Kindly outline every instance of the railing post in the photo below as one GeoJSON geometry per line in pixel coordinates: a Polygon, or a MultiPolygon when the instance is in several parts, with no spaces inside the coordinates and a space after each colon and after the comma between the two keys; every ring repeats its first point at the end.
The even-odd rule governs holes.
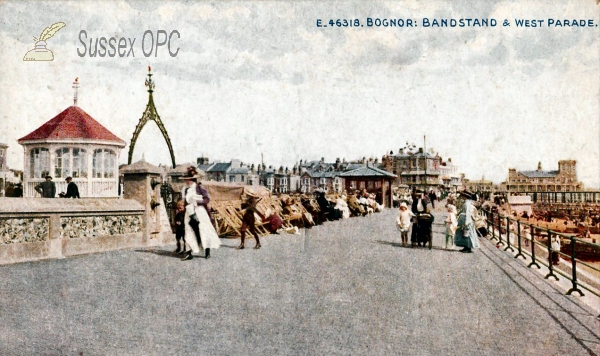
{"type": "Polygon", "coordinates": [[[497,245],[503,245],[504,243],[502,239],[501,232],[502,234],[501,224],[502,226],[501,220],[501,216],[499,212],[498,215],[498,241],[497,245]]]}
{"type": "Polygon", "coordinates": [[[580,296],[584,296],[584,293],[578,287],[577,279],[576,264],[576,241],[575,237],[570,237],[572,252],[571,256],[572,266],[572,288],[567,291],[566,295],[570,295],[574,292],[579,292],[580,296]]]}
{"type": "Polygon", "coordinates": [[[510,218],[508,215],[506,218],[507,226],[506,232],[507,230],[506,237],[507,247],[503,250],[505,251],[509,250],[512,252],[514,252],[514,250],[510,243],[510,218]]]}
{"type": "Polygon", "coordinates": [[[531,255],[532,261],[528,266],[528,268],[532,268],[530,267],[535,266],[539,269],[541,269],[540,265],[536,262],[535,251],[535,244],[536,246],[535,239],[535,229],[534,225],[530,225],[531,231],[531,255]]]}
{"type": "Polygon", "coordinates": [[[491,230],[491,236],[490,240],[497,239],[496,235],[495,237],[494,220],[494,212],[490,211],[491,230]]]}
{"type": "Polygon", "coordinates": [[[520,220],[517,220],[517,229],[518,247],[518,252],[515,258],[517,258],[520,256],[524,258],[522,259],[526,259],[522,252],[521,237],[521,229],[520,220]]]}
{"type": "Polygon", "coordinates": [[[550,230],[547,230],[548,236],[547,249],[548,247],[548,264],[549,272],[545,277],[546,280],[550,277],[554,277],[557,282],[560,279],[554,274],[553,261],[553,256],[552,256],[554,252],[552,248],[551,240],[552,234],[550,230]]]}
{"type": "Polygon", "coordinates": [[[490,225],[489,216],[491,212],[491,211],[484,210],[484,211],[486,218],[486,225],[488,233],[489,235],[490,229],[490,225]]]}

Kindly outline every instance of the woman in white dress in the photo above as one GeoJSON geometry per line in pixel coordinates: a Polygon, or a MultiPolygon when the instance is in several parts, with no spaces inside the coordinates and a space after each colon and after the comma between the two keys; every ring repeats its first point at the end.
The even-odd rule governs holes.
{"type": "Polygon", "coordinates": [[[187,177],[181,178],[187,180],[187,186],[182,193],[186,206],[185,221],[185,228],[186,244],[188,244],[190,249],[186,252],[182,260],[188,260],[193,258],[192,253],[200,253],[200,245],[205,249],[205,258],[210,258],[210,249],[218,249],[221,244],[220,240],[213,225],[208,212],[208,204],[210,201],[210,196],[207,190],[203,188],[201,184],[197,183],[197,179],[203,177],[190,167],[187,177]]]}

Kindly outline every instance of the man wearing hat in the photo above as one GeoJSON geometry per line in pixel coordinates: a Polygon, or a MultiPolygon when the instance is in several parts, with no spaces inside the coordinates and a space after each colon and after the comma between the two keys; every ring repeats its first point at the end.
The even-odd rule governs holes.
{"type": "Polygon", "coordinates": [[[56,194],[56,187],[54,182],[52,182],[52,178],[49,174],[45,178],[45,182],[43,182],[35,186],[34,189],[44,198],[54,198],[56,194]]]}
{"type": "Polygon", "coordinates": [[[455,233],[454,242],[456,246],[464,248],[459,252],[469,253],[473,252],[471,248],[480,248],[475,226],[475,219],[476,209],[473,202],[474,197],[472,193],[466,190],[462,190],[459,194],[464,200],[464,204],[463,202],[460,213],[457,220],[458,226],[455,233]]]}
{"type": "Polygon", "coordinates": [[[428,214],[429,209],[427,205],[428,201],[424,194],[424,190],[417,189],[414,193],[413,200],[411,206],[411,212],[415,215],[416,219],[411,232],[411,247],[418,246],[425,246],[426,242],[425,240],[425,236],[420,235],[420,233],[423,229],[420,228],[419,222],[419,218],[422,214],[425,217],[430,217],[430,214],[428,214]]]}
{"type": "Polygon", "coordinates": [[[72,177],[69,176],[64,180],[68,183],[67,188],[66,194],[62,193],[61,192],[61,197],[68,198],[80,198],[79,192],[76,183],[72,182],[72,177]]]}
{"type": "Polygon", "coordinates": [[[184,220],[185,224],[185,240],[190,249],[186,251],[182,260],[189,260],[193,258],[192,253],[199,253],[201,244],[205,251],[205,258],[210,258],[210,249],[219,248],[221,244],[220,240],[213,225],[210,217],[208,204],[210,201],[210,196],[207,190],[203,188],[198,181],[203,176],[196,171],[195,167],[189,167],[187,174],[183,179],[187,181],[187,186],[182,192],[183,201],[186,203],[184,220]]]}

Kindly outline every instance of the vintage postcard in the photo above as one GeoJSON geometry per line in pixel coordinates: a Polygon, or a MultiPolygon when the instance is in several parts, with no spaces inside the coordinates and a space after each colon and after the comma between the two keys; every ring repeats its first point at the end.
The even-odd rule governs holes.
{"type": "Polygon", "coordinates": [[[533,1],[15,1],[0,1],[0,300],[0,354],[95,355],[197,354],[202,355],[483,355],[595,355],[599,353],[600,225],[600,5],[595,0],[533,1]],[[470,200],[486,205],[481,214],[487,232],[468,237],[470,200]],[[535,270],[536,252],[544,264],[535,270]],[[583,264],[575,265],[574,250],[583,264]]]}

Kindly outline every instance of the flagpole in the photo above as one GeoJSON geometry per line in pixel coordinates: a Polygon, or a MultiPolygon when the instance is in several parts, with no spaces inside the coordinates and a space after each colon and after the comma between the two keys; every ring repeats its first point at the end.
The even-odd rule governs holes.
{"type": "Polygon", "coordinates": [[[428,162],[427,157],[426,140],[426,136],[424,134],[424,147],[425,163],[425,167],[424,171],[425,175],[425,187],[424,191],[426,195],[427,193],[427,166],[428,162]]]}

